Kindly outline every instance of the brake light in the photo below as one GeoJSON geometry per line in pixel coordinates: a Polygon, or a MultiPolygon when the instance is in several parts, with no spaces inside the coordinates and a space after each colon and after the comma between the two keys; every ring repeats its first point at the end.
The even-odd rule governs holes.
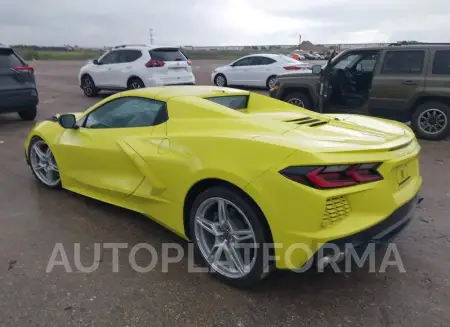
{"type": "Polygon", "coordinates": [[[382,180],[383,178],[377,170],[381,163],[365,163],[361,164],[336,165],[324,166],[310,166],[306,167],[300,166],[294,166],[288,167],[280,171],[281,174],[287,178],[293,181],[319,189],[332,189],[351,186],[361,184],[382,180]]]}
{"type": "Polygon", "coordinates": [[[25,71],[30,73],[34,73],[34,68],[31,66],[27,66],[27,65],[25,66],[16,66],[12,68],[13,70],[18,71],[25,71]]]}
{"type": "Polygon", "coordinates": [[[160,60],[153,60],[153,59],[149,61],[144,65],[148,68],[159,67],[163,67],[165,65],[164,61],[160,60]]]}
{"type": "Polygon", "coordinates": [[[283,67],[285,70],[301,70],[301,67],[299,66],[287,66],[283,67]]]}
{"type": "Polygon", "coordinates": [[[191,66],[192,66],[192,61],[188,59],[187,62],[188,65],[191,66]]]}

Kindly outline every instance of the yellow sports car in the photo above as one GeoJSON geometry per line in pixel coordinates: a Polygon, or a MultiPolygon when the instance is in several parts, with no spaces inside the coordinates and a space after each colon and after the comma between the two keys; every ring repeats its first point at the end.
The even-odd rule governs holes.
{"type": "Polygon", "coordinates": [[[110,96],[82,113],[54,115],[52,119],[40,122],[32,129],[25,143],[26,160],[38,181],[49,188],[62,188],[144,214],[186,239],[191,240],[212,274],[233,286],[248,287],[259,281],[274,269],[298,269],[310,264],[331,262],[345,255],[344,245],[351,244],[358,247],[390,239],[409,222],[419,199],[417,195],[422,182],[418,159],[420,147],[413,133],[406,125],[391,121],[356,115],[321,115],[260,94],[235,89],[205,86],[168,86],[126,91],[110,96]],[[329,244],[338,245],[338,257],[327,252],[319,258],[320,249],[329,244]]]}

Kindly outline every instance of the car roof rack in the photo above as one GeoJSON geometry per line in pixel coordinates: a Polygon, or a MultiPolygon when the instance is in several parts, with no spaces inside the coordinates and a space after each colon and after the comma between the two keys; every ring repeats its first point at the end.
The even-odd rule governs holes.
{"type": "Polygon", "coordinates": [[[125,44],[123,45],[118,45],[113,48],[115,49],[120,48],[124,48],[129,46],[134,47],[132,46],[136,47],[138,46],[141,47],[145,47],[149,45],[143,44],[125,44]]]}

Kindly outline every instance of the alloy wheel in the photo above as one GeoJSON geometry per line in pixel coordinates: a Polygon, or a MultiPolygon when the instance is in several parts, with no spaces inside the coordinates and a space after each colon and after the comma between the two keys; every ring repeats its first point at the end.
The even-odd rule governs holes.
{"type": "Polygon", "coordinates": [[[448,119],[446,115],[441,109],[431,108],[421,113],[418,119],[419,127],[424,133],[431,134],[437,134],[441,132],[446,128],[448,123],[448,119]]]}
{"type": "Polygon", "coordinates": [[[60,179],[59,170],[56,163],[55,159],[50,149],[46,143],[42,139],[34,142],[30,149],[30,153],[29,154],[31,167],[33,171],[39,180],[43,183],[48,186],[55,186],[60,183],[60,179]]]}
{"type": "Polygon", "coordinates": [[[272,89],[275,85],[275,80],[276,79],[273,78],[269,79],[268,84],[269,89],[272,89]]]}
{"type": "Polygon", "coordinates": [[[297,98],[292,98],[287,101],[287,102],[294,105],[301,107],[304,107],[304,105],[303,101],[297,98]]]}
{"type": "Polygon", "coordinates": [[[256,251],[257,243],[255,233],[249,220],[240,208],[230,201],[220,197],[213,197],[202,202],[198,208],[195,215],[195,235],[198,247],[202,255],[214,271],[226,277],[234,279],[241,278],[247,275],[252,269],[256,260],[256,251]]]}
{"type": "Polygon", "coordinates": [[[83,89],[85,93],[85,94],[89,96],[93,94],[93,85],[92,81],[89,77],[85,77],[83,81],[83,89]]]}
{"type": "Polygon", "coordinates": [[[216,85],[219,86],[223,87],[224,86],[226,82],[225,83],[225,79],[222,75],[218,75],[215,80],[216,81],[216,85]]]}

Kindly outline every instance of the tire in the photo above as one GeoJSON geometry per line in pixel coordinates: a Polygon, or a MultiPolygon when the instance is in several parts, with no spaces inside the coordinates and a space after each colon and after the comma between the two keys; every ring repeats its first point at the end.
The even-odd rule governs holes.
{"type": "Polygon", "coordinates": [[[58,167],[55,159],[49,147],[44,140],[38,137],[33,137],[29,145],[28,150],[28,154],[31,172],[39,183],[47,188],[52,189],[60,189],[62,186],[58,167]],[[40,155],[35,151],[37,146],[42,152],[40,155]],[[50,176],[51,173],[52,178],[47,180],[43,176],[50,176]],[[43,165],[46,167],[39,169],[37,167],[43,165]],[[44,155],[47,157],[43,160],[44,155]],[[44,165],[44,161],[47,163],[44,165]]]}
{"type": "Polygon", "coordinates": [[[210,274],[221,281],[231,286],[239,288],[249,288],[257,284],[269,274],[272,269],[273,265],[265,265],[264,246],[269,239],[267,231],[264,227],[263,219],[265,219],[257,208],[241,194],[231,188],[220,186],[215,186],[204,191],[197,196],[192,206],[189,217],[190,229],[196,255],[209,269],[210,274]],[[210,216],[207,220],[216,225],[215,230],[219,231],[223,229],[218,226],[218,202],[225,203],[229,217],[227,221],[232,223],[233,228],[226,224],[222,236],[215,236],[199,223],[199,217],[204,217],[205,211],[210,216]],[[240,266],[242,270],[237,269],[238,265],[234,265],[235,271],[231,274],[230,269],[217,264],[216,258],[208,259],[211,255],[214,248],[219,258],[231,260],[230,253],[237,253],[241,262],[247,262],[249,267],[240,266]],[[253,239],[239,242],[235,240],[233,235],[241,222],[240,228],[246,231],[253,231],[246,236],[251,234],[253,239]],[[243,249],[236,244],[254,244],[250,247],[249,253],[247,261],[243,259],[243,249]],[[224,247],[221,253],[219,250],[219,242],[224,247]],[[204,236],[208,235],[210,239],[204,236]]]}
{"type": "Polygon", "coordinates": [[[130,78],[127,84],[127,88],[130,90],[135,89],[145,88],[145,85],[143,81],[139,78],[135,77],[136,78],[130,78]]]}
{"type": "Polygon", "coordinates": [[[301,92],[291,92],[293,93],[288,93],[283,99],[283,101],[287,102],[306,109],[311,109],[312,107],[311,101],[309,100],[308,96],[301,92]]]}
{"type": "Polygon", "coordinates": [[[32,121],[36,118],[37,114],[37,108],[38,107],[34,106],[32,108],[26,109],[17,113],[22,120],[27,121],[32,121]]]}
{"type": "Polygon", "coordinates": [[[411,127],[418,137],[427,140],[441,140],[450,134],[450,107],[444,103],[431,101],[420,105],[415,109],[411,123],[411,127]]]}
{"type": "Polygon", "coordinates": [[[227,80],[225,76],[225,75],[221,74],[217,74],[214,78],[214,84],[217,86],[222,87],[226,87],[228,85],[227,80]]]}
{"type": "Polygon", "coordinates": [[[81,87],[86,97],[97,97],[100,90],[96,87],[94,82],[91,76],[89,75],[84,75],[81,80],[81,87]]]}
{"type": "Polygon", "coordinates": [[[273,75],[269,77],[266,82],[266,88],[269,90],[271,90],[271,87],[272,89],[275,83],[276,77],[277,76],[273,75]]]}

